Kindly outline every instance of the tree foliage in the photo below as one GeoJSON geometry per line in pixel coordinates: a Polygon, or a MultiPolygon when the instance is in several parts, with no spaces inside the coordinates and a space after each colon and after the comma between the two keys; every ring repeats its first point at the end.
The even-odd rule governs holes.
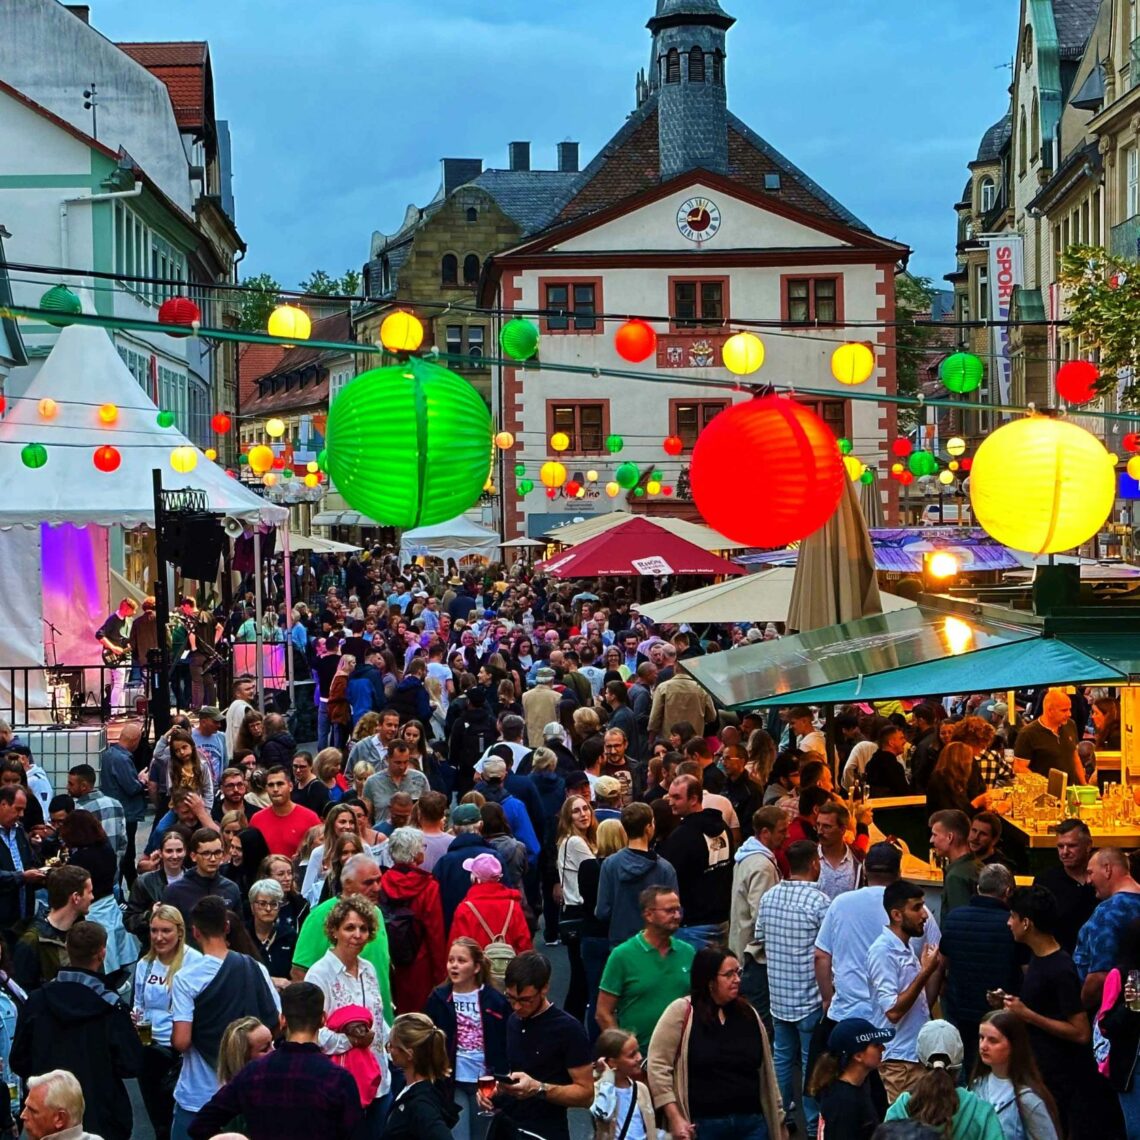
{"type": "Polygon", "coordinates": [[[361,279],[360,273],[353,269],[347,269],[341,278],[334,277],[322,269],[318,269],[301,282],[299,288],[302,292],[317,296],[356,296],[360,293],[361,279]]]}
{"type": "MultiPolygon", "coordinates": [[[[930,325],[916,325],[914,320],[930,316],[934,290],[931,279],[903,273],[895,277],[895,330],[897,391],[900,396],[916,396],[920,390],[920,373],[927,355],[938,339],[938,330],[930,325]]],[[[900,433],[912,429],[917,421],[917,409],[900,406],[898,412],[900,433]]]]}
{"type": "Polygon", "coordinates": [[[1137,372],[1140,362],[1140,266],[1133,260],[1112,255],[1103,248],[1083,245],[1069,247],[1062,256],[1060,282],[1065,289],[1070,333],[1080,341],[1082,351],[1090,349],[1097,351],[1100,375],[1096,387],[1099,395],[1114,391],[1125,372],[1127,381],[1121,396],[1122,404],[1140,407],[1140,377],[1137,372]]]}
{"type": "Polygon", "coordinates": [[[281,286],[269,273],[263,273],[240,282],[243,288],[241,305],[240,326],[243,330],[264,332],[270,315],[279,302],[281,286]]]}

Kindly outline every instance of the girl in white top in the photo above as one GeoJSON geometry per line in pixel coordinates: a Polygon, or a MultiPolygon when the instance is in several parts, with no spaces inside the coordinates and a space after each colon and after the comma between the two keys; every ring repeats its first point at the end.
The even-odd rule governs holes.
{"type": "Polygon", "coordinates": [[[360,1041],[326,1029],[321,1030],[319,1040],[322,1050],[330,1054],[340,1054],[361,1043],[370,1045],[379,1062],[382,1080],[369,1113],[375,1110],[378,1102],[390,1089],[391,1079],[385,1047],[389,1015],[385,1010],[375,967],[361,956],[362,949],[377,934],[378,920],[375,908],[363,896],[350,895],[341,899],[327,914],[325,931],[332,948],[307,971],[305,980],[318,986],[324,994],[326,1016],[347,1005],[363,1006],[373,1014],[371,1041],[360,1041]]]}
{"type": "Polygon", "coordinates": [[[652,1098],[647,1085],[637,1079],[643,1075],[642,1058],[636,1036],[628,1031],[616,1028],[603,1031],[594,1047],[599,1056],[595,1069],[595,1098],[591,1108],[595,1140],[652,1140],[656,1135],[652,1098]]]}
{"type": "Polygon", "coordinates": [[[969,1090],[994,1107],[1006,1140],[1057,1140],[1060,1135],[1054,1103],[1037,1068],[1024,1022],[1014,1014],[1002,1010],[988,1013],[980,1024],[978,1056],[969,1090]]]}
{"type": "Polygon", "coordinates": [[[349,805],[335,805],[328,811],[323,824],[322,843],[311,851],[305,872],[301,893],[311,906],[316,906],[320,902],[322,885],[330,870],[333,847],[336,839],[339,835],[357,832],[356,816],[349,805]]]}
{"type": "Polygon", "coordinates": [[[560,811],[556,836],[558,881],[554,888],[554,898],[566,908],[581,906],[583,902],[578,883],[578,869],[583,862],[595,857],[597,848],[597,823],[592,806],[585,798],[571,795],[565,802],[560,811]]]}
{"type": "Polygon", "coordinates": [[[202,953],[185,944],[185,925],[180,911],[172,906],[157,902],[151,910],[149,923],[150,951],[137,961],[134,976],[132,1018],[136,1024],[147,1022],[151,1027],[151,1045],[144,1050],[144,1068],[139,1084],[145,1106],[157,1136],[169,1136],[174,1104],[167,1077],[175,1064],[176,1056],[171,1047],[172,1027],[172,988],[174,977],[182,967],[202,959],[202,953]]]}

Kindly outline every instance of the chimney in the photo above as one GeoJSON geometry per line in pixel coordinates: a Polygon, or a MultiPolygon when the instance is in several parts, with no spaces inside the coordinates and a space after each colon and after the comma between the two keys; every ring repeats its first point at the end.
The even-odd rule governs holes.
{"type": "Polygon", "coordinates": [[[444,158],[441,160],[443,197],[447,197],[456,189],[477,179],[482,173],[482,159],[444,158]]]}
{"type": "Polygon", "coordinates": [[[564,141],[557,144],[558,160],[558,171],[563,172],[579,172],[579,142],[564,141]]]}
{"type": "Polygon", "coordinates": [[[526,141],[516,141],[509,144],[509,170],[514,171],[530,171],[530,143],[526,141]]]}
{"type": "Polygon", "coordinates": [[[86,4],[66,4],[67,9],[74,15],[86,24],[90,25],[90,6],[86,4]]]}

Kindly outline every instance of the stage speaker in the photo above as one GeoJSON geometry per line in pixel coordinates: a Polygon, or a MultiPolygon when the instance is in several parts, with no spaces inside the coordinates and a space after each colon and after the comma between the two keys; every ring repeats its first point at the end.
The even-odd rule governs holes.
{"type": "Polygon", "coordinates": [[[169,560],[180,568],[184,576],[201,581],[212,582],[217,576],[219,563],[226,538],[221,522],[217,516],[202,513],[171,515],[166,521],[165,536],[169,560]]]}

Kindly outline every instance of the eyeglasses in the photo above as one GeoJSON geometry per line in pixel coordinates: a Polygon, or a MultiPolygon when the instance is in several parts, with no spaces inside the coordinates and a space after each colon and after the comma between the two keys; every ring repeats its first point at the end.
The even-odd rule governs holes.
{"type": "Polygon", "coordinates": [[[201,857],[213,859],[214,858],[219,859],[223,858],[224,853],[220,849],[216,851],[210,850],[200,850],[195,853],[201,857]]]}
{"type": "Polygon", "coordinates": [[[725,971],[721,971],[718,976],[727,980],[734,978],[741,978],[744,970],[739,967],[725,971]]]}
{"type": "Polygon", "coordinates": [[[279,910],[281,905],[277,900],[267,899],[257,899],[251,904],[255,907],[272,910],[279,910]]]}
{"type": "Polygon", "coordinates": [[[533,1003],[541,998],[541,993],[537,991],[535,993],[526,995],[512,995],[509,991],[504,994],[509,1004],[514,1007],[524,1006],[533,1003]]]}

